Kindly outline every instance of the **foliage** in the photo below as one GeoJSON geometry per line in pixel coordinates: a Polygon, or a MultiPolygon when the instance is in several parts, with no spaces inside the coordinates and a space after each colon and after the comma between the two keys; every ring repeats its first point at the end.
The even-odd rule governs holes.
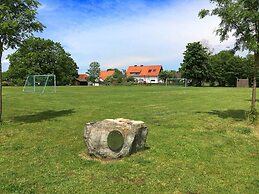
{"type": "Polygon", "coordinates": [[[2,86],[13,86],[13,83],[8,81],[2,81],[2,86]]]}
{"type": "Polygon", "coordinates": [[[236,86],[236,82],[237,78],[244,79],[248,78],[251,80],[253,75],[252,70],[253,72],[253,65],[252,65],[248,63],[247,58],[243,58],[239,56],[236,56],[233,50],[224,50],[226,51],[221,51],[217,54],[209,56],[208,76],[208,80],[213,86],[215,82],[220,86],[236,86]]]}
{"type": "Polygon", "coordinates": [[[131,76],[127,76],[129,77],[126,77],[126,82],[135,82],[135,78],[131,76]]]}
{"type": "Polygon", "coordinates": [[[72,193],[114,193],[230,193],[258,193],[259,167],[259,142],[254,131],[256,128],[248,124],[245,118],[245,112],[250,89],[235,90],[237,88],[188,88],[151,86],[147,87],[140,86],[122,87],[82,87],[57,87],[57,94],[45,94],[21,93],[22,87],[4,87],[4,93],[5,97],[4,106],[4,121],[1,126],[0,135],[1,144],[0,149],[0,193],[72,193]],[[86,155],[86,148],[83,142],[82,134],[85,123],[110,118],[117,118],[120,117],[144,121],[149,130],[147,141],[149,148],[125,158],[114,161],[106,161],[95,160],[86,155]],[[241,134],[239,128],[251,128],[251,133],[241,134]]]}
{"type": "Polygon", "coordinates": [[[167,80],[165,79],[172,78],[181,78],[180,72],[178,72],[174,70],[169,70],[171,71],[167,70],[162,70],[159,74],[159,79],[163,81],[164,82],[167,80]]]}
{"type": "Polygon", "coordinates": [[[2,64],[1,59],[2,61],[2,55],[4,50],[10,48],[16,48],[22,41],[24,39],[34,34],[32,32],[38,32],[42,31],[44,27],[36,18],[37,10],[39,3],[37,0],[23,0],[15,1],[5,0],[1,0],[0,7],[0,122],[2,119],[2,64]]]}
{"type": "Polygon", "coordinates": [[[2,75],[2,86],[11,86],[14,84],[11,82],[11,78],[10,80],[9,75],[7,71],[5,72],[3,72],[2,75]]]}
{"type": "Polygon", "coordinates": [[[187,43],[186,50],[185,49],[183,62],[181,65],[180,72],[181,72],[183,77],[192,80],[192,84],[196,86],[201,86],[203,82],[207,79],[208,75],[208,67],[209,61],[208,63],[209,54],[208,49],[202,46],[203,45],[199,42],[195,42],[191,43],[187,43]]]}
{"type": "Polygon", "coordinates": [[[255,105],[256,103],[256,81],[257,73],[259,66],[259,9],[259,5],[258,0],[209,0],[216,5],[214,9],[208,10],[204,9],[199,12],[199,17],[203,18],[208,15],[214,15],[220,17],[221,21],[218,28],[216,32],[220,36],[221,42],[229,38],[229,33],[232,33],[236,39],[235,46],[234,50],[247,49],[254,54],[254,62],[253,81],[253,85],[251,107],[251,112],[254,112],[256,109],[255,105]]]}
{"type": "Polygon", "coordinates": [[[122,72],[116,68],[114,69],[109,69],[106,71],[110,70],[114,70],[115,71],[113,75],[109,76],[105,79],[105,83],[108,84],[119,84],[123,82],[124,80],[124,76],[122,72]]]}
{"type": "Polygon", "coordinates": [[[89,75],[88,80],[94,83],[98,80],[99,80],[100,68],[100,64],[97,62],[91,62],[89,66],[89,68],[87,72],[85,72],[89,75]]]}
{"type": "MultiPolygon", "coordinates": [[[[254,59],[254,55],[250,54],[248,54],[244,59],[245,66],[247,66],[247,70],[249,73],[249,77],[250,85],[252,85],[253,78],[254,74],[254,63],[255,63],[254,59]]],[[[256,80],[257,84],[256,84],[258,87],[259,83],[259,76],[257,73],[256,75],[256,80]]]]}
{"type": "Polygon", "coordinates": [[[10,77],[18,84],[23,84],[25,79],[29,75],[34,75],[55,74],[56,76],[58,86],[59,85],[64,85],[69,84],[76,78],[77,74],[77,65],[71,57],[71,55],[64,50],[60,43],[54,42],[48,39],[47,40],[40,38],[27,38],[22,44],[18,50],[14,53],[8,56],[9,60],[10,60],[10,64],[8,72],[10,77]]]}
{"type": "Polygon", "coordinates": [[[171,78],[172,78],[171,72],[166,70],[164,70],[160,72],[159,74],[159,78],[161,81],[162,79],[164,83],[166,80],[166,79],[171,78]]]}
{"type": "Polygon", "coordinates": [[[181,72],[173,70],[170,70],[170,74],[172,78],[183,78],[181,72]]]}
{"type": "Polygon", "coordinates": [[[6,72],[2,72],[2,80],[4,81],[8,81],[9,79],[9,74],[7,70],[6,72]]]}
{"type": "Polygon", "coordinates": [[[3,49],[12,48],[16,48],[16,46],[20,44],[22,40],[30,36],[35,32],[42,31],[44,27],[36,18],[37,10],[39,3],[37,0],[23,0],[15,1],[5,0],[1,0],[0,9],[0,51],[3,51],[3,49]]]}
{"type": "Polygon", "coordinates": [[[259,11],[258,13],[259,7],[258,0],[209,0],[217,6],[211,10],[212,11],[204,9],[199,12],[199,17],[203,18],[208,15],[214,15],[220,17],[221,21],[218,28],[216,32],[220,37],[222,41],[223,41],[229,38],[229,33],[233,33],[236,39],[235,49],[239,50],[240,49],[247,49],[254,52],[259,52],[259,39],[258,41],[259,34],[259,11]]]}

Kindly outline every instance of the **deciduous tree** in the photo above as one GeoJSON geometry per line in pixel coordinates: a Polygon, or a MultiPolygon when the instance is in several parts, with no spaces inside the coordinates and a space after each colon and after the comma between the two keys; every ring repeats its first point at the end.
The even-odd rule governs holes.
{"type": "Polygon", "coordinates": [[[88,71],[86,72],[89,76],[88,80],[89,78],[89,82],[90,81],[94,83],[99,79],[100,69],[100,64],[97,62],[94,62],[90,63],[88,71]]]}
{"type": "Polygon", "coordinates": [[[118,84],[116,83],[121,83],[123,82],[123,78],[124,78],[123,74],[119,69],[115,68],[116,69],[107,69],[107,71],[110,70],[114,70],[114,74],[110,76],[108,76],[105,80],[106,83],[114,83],[118,84]]]}
{"type": "Polygon", "coordinates": [[[220,37],[221,41],[228,39],[231,32],[236,39],[235,50],[243,49],[247,49],[254,54],[253,90],[252,91],[251,114],[252,112],[255,117],[256,113],[256,79],[257,73],[259,66],[259,4],[258,0],[209,0],[216,5],[214,9],[210,10],[204,9],[199,12],[199,17],[203,18],[208,15],[214,15],[220,17],[221,21],[216,32],[220,37]]]}
{"type": "Polygon", "coordinates": [[[36,17],[37,13],[37,9],[40,3],[36,0],[21,0],[17,1],[11,0],[1,0],[0,5],[0,121],[2,118],[2,68],[1,61],[2,55],[4,50],[10,48],[16,48],[22,41],[24,39],[33,34],[33,32],[38,32],[43,30],[44,26],[38,21],[36,17]]]}
{"type": "Polygon", "coordinates": [[[49,39],[37,38],[29,38],[24,40],[19,49],[14,53],[8,56],[10,63],[9,70],[8,68],[9,77],[19,85],[23,83],[25,79],[28,75],[42,74],[52,74],[56,75],[57,85],[67,85],[71,83],[75,79],[77,75],[77,66],[75,62],[71,57],[71,55],[64,50],[60,43],[55,42],[49,39]]]}
{"type": "Polygon", "coordinates": [[[203,47],[201,43],[199,42],[195,42],[191,43],[188,43],[188,44],[184,53],[184,57],[183,62],[181,65],[180,72],[182,73],[182,77],[192,80],[192,84],[196,86],[201,86],[202,84],[206,79],[208,75],[208,61],[209,53],[207,49],[208,48],[203,47]]]}
{"type": "Polygon", "coordinates": [[[247,78],[251,78],[252,65],[248,64],[248,63],[246,58],[243,58],[234,54],[236,53],[232,50],[223,50],[216,54],[209,57],[209,65],[210,63],[208,70],[208,80],[212,85],[216,82],[219,86],[236,86],[236,82],[237,78],[245,79],[247,78]]]}

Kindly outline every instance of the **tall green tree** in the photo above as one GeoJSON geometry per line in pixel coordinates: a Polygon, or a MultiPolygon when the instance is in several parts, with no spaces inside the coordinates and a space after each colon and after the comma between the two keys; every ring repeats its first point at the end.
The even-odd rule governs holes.
{"type": "Polygon", "coordinates": [[[195,42],[191,43],[188,43],[185,50],[184,55],[183,63],[181,64],[180,71],[182,73],[182,77],[192,80],[192,84],[196,86],[201,86],[202,84],[206,79],[208,75],[208,63],[209,53],[207,48],[202,46],[203,45],[199,42],[195,42]]]}
{"type": "Polygon", "coordinates": [[[245,79],[246,78],[251,78],[252,65],[248,64],[248,63],[246,58],[243,58],[239,56],[236,56],[234,51],[232,50],[223,50],[216,54],[209,57],[209,60],[210,64],[208,70],[208,81],[212,83],[212,86],[215,82],[220,86],[236,86],[236,82],[237,78],[245,79]]]}
{"type": "Polygon", "coordinates": [[[20,85],[24,82],[25,78],[29,75],[42,74],[56,74],[57,85],[66,85],[71,83],[77,76],[77,66],[75,62],[71,57],[71,55],[64,50],[60,43],[55,42],[49,39],[37,38],[32,37],[23,41],[19,48],[16,52],[8,56],[10,63],[8,71],[9,76],[15,83],[20,85]]]}
{"type": "Polygon", "coordinates": [[[124,76],[122,72],[123,71],[118,70],[120,69],[114,68],[116,69],[106,69],[109,70],[113,70],[115,71],[113,75],[107,77],[105,80],[106,83],[122,83],[123,81],[124,76]]]}
{"type": "Polygon", "coordinates": [[[36,0],[21,0],[17,1],[11,0],[1,0],[0,3],[0,120],[2,120],[2,62],[2,55],[5,49],[12,48],[16,48],[22,41],[24,39],[34,34],[32,32],[38,32],[43,30],[44,26],[38,21],[36,17],[37,13],[37,9],[40,3],[36,0]]]}
{"type": "Polygon", "coordinates": [[[89,68],[87,72],[86,72],[89,76],[88,80],[94,83],[99,79],[100,69],[100,64],[97,62],[91,62],[89,66],[89,68]]]}
{"type": "Polygon", "coordinates": [[[257,73],[259,66],[259,4],[258,0],[210,0],[210,2],[216,4],[215,8],[211,10],[205,9],[201,10],[199,13],[200,18],[203,18],[208,15],[214,16],[213,15],[220,17],[221,21],[216,32],[220,37],[221,41],[228,40],[230,32],[236,39],[235,50],[247,49],[254,54],[254,60],[253,83],[252,98],[251,107],[251,111],[255,116],[256,110],[256,79],[257,73]]]}
{"type": "Polygon", "coordinates": [[[224,87],[225,85],[226,87],[225,72],[224,66],[226,63],[225,55],[227,57],[229,57],[229,55],[233,56],[231,54],[224,52],[225,53],[221,52],[220,53],[213,55],[212,54],[209,58],[208,75],[207,81],[210,82],[210,85],[213,86],[215,85],[224,87]]]}

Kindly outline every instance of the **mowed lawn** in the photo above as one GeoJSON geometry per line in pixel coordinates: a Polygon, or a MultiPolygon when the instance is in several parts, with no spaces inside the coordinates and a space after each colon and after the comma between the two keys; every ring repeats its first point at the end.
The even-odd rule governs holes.
{"type": "Polygon", "coordinates": [[[119,87],[57,87],[57,94],[45,94],[23,93],[21,87],[5,87],[3,91],[3,121],[0,131],[0,193],[128,193],[235,193],[250,194],[259,192],[259,142],[258,129],[249,124],[245,117],[247,109],[249,111],[251,89],[225,88],[207,88],[148,86],[131,86],[119,87]],[[144,121],[148,127],[149,131],[147,142],[148,149],[116,161],[106,161],[94,160],[87,156],[85,145],[83,141],[83,131],[85,123],[105,119],[107,118],[125,118],[144,121]]]}

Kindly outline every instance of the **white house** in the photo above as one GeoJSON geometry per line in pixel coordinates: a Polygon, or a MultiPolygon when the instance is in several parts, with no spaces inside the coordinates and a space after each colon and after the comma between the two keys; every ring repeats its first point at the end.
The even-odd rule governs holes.
{"type": "Polygon", "coordinates": [[[159,83],[159,78],[158,76],[159,74],[163,69],[161,65],[145,66],[141,65],[139,66],[135,65],[133,66],[129,66],[126,72],[126,75],[129,76],[133,77],[140,83],[159,83]]]}

